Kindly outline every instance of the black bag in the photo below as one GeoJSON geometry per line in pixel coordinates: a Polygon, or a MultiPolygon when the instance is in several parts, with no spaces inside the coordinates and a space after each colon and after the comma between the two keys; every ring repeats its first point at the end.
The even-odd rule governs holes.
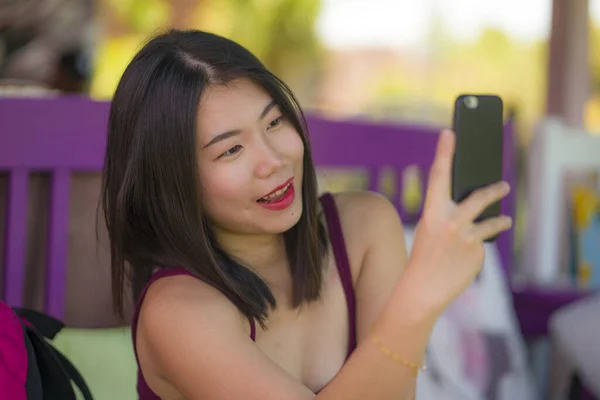
{"type": "Polygon", "coordinates": [[[27,351],[28,363],[26,389],[28,400],[76,400],[76,395],[72,383],[78,387],[85,400],[94,400],[84,379],[71,362],[51,344],[51,340],[64,328],[64,324],[56,319],[45,314],[32,310],[13,307],[13,311],[20,317],[24,332],[25,346],[27,351]]]}

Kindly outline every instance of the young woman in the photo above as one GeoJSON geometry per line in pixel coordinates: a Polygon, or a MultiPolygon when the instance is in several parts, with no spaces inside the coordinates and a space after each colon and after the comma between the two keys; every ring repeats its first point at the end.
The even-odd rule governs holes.
{"type": "Polygon", "coordinates": [[[136,55],[122,77],[112,103],[103,187],[103,206],[111,244],[113,286],[116,308],[122,310],[124,285],[131,279],[138,304],[133,321],[133,339],[140,371],[138,385],[139,399],[269,400],[333,399],[337,400],[400,399],[414,396],[415,377],[421,369],[426,345],[436,318],[471,282],[483,265],[483,239],[510,228],[510,218],[500,217],[481,223],[472,222],[484,208],[508,194],[508,184],[500,183],[478,191],[459,205],[449,199],[454,138],[452,132],[442,131],[429,184],[423,218],[419,224],[411,257],[407,260],[402,225],[393,206],[381,196],[362,192],[317,195],[317,182],[303,115],[290,89],[241,46],[222,37],[199,31],[172,31],[150,40],[136,55]]]}

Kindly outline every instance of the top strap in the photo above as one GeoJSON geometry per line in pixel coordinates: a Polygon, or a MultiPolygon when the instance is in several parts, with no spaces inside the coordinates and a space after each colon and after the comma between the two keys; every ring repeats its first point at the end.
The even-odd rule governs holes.
{"type": "Polygon", "coordinates": [[[348,351],[348,358],[356,346],[357,339],[356,334],[356,302],[349,260],[341,226],[341,222],[336,204],[332,193],[326,193],[321,196],[321,201],[325,214],[330,239],[338,270],[345,294],[347,303],[350,328],[350,335],[348,351]]]}

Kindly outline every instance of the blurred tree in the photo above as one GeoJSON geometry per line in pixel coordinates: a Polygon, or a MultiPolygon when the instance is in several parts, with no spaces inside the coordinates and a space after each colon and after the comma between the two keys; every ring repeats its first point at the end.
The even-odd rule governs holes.
{"type": "Polygon", "coordinates": [[[248,48],[274,73],[280,77],[290,85],[303,102],[311,102],[315,95],[315,81],[318,76],[322,50],[316,33],[315,24],[320,11],[321,0],[220,0],[208,2],[205,7],[197,11],[196,26],[229,38],[248,48]]]}
{"type": "Polygon", "coordinates": [[[171,19],[172,12],[172,8],[168,6],[166,0],[100,0],[100,15],[105,29],[104,31],[105,37],[116,37],[135,34],[147,34],[158,28],[168,25],[171,19]]]}
{"type": "Polygon", "coordinates": [[[590,26],[589,47],[589,54],[591,66],[592,84],[592,89],[595,94],[600,94],[600,25],[596,22],[592,20],[589,25],[590,26]]]}
{"type": "Polygon", "coordinates": [[[172,27],[181,29],[194,28],[216,33],[238,42],[248,48],[272,71],[290,84],[302,100],[310,102],[314,95],[315,80],[319,73],[320,48],[315,29],[316,20],[320,10],[320,0],[114,0],[101,0],[101,13],[106,29],[105,47],[99,58],[95,91],[96,96],[106,98],[111,96],[123,70],[143,40],[153,33],[172,27]]]}

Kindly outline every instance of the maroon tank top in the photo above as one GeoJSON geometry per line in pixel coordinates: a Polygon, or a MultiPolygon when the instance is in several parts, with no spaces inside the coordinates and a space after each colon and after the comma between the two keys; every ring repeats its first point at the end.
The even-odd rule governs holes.
{"type": "MultiPolygon", "coordinates": [[[[330,193],[325,193],[320,198],[325,214],[332,249],[334,254],[339,275],[342,283],[346,298],[349,318],[349,343],[348,347],[347,358],[351,355],[356,346],[356,315],[355,298],[349,261],[343,236],[341,226],[339,215],[333,197],[330,193]]],[[[137,390],[140,400],[161,400],[148,386],[141,372],[139,365],[139,360],[137,355],[136,336],[139,313],[143,300],[148,289],[153,283],[162,278],[171,276],[182,275],[195,276],[183,268],[179,267],[161,269],[155,272],[144,288],[139,299],[133,315],[132,324],[132,337],[134,350],[138,367],[138,373],[137,390]]],[[[249,319],[251,339],[254,341],[256,337],[256,327],[254,319],[249,319]]]]}

